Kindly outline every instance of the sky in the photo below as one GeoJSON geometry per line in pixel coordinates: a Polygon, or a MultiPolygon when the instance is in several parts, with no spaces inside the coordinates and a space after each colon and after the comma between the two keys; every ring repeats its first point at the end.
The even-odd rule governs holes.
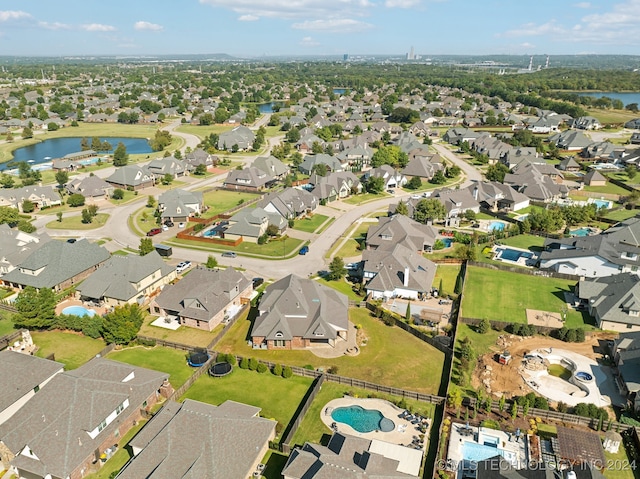
{"type": "Polygon", "coordinates": [[[0,0],[0,55],[59,56],[90,55],[160,55],[222,53],[243,57],[257,57],[282,55],[405,54],[413,47],[416,54],[424,56],[451,54],[474,55],[510,54],[516,55],[551,54],[640,54],[640,0],[602,0],[582,1],[560,0],[192,0],[23,0],[12,2],[0,0]]]}

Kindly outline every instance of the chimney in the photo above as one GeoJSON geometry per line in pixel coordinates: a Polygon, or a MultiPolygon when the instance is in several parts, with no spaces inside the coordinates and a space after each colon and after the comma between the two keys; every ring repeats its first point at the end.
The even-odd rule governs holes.
{"type": "Polygon", "coordinates": [[[474,186],[473,193],[473,197],[476,202],[478,198],[478,187],[476,186],[474,186]]]}
{"type": "Polygon", "coordinates": [[[409,279],[409,267],[405,267],[404,272],[403,285],[405,288],[408,287],[409,279]]]}

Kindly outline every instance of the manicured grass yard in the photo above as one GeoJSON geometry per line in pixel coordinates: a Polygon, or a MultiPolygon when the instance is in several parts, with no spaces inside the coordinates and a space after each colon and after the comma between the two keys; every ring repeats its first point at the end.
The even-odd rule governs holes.
{"type": "Polygon", "coordinates": [[[7,313],[3,313],[0,317],[0,336],[3,336],[11,333],[14,331],[14,327],[13,323],[9,318],[9,314],[7,313]]]}
{"type": "Polygon", "coordinates": [[[380,384],[427,393],[437,394],[441,378],[441,373],[444,362],[444,354],[401,329],[386,326],[379,320],[371,316],[370,312],[363,308],[350,308],[350,322],[362,326],[362,333],[367,339],[367,344],[360,346],[360,354],[354,357],[346,356],[331,359],[319,358],[309,351],[299,350],[281,351],[254,350],[246,344],[252,321],[237,321],[216,347],[218,351],[257,358],[268,361],[300,366],[310,365],[316,368],[322,367],[326,370],[331,366],[336,367],[339,375],[361,379],[380,384]]]}
{"type": "Polygon", "coordinates": [[[605,186],[584,186],[584,191],[600,193],[615,194],[622,195],[620,196],[625,196],[629,195],[629,191],[628,191],[621,187],[612,183],[608,182],[605,186]]]}
{"type": "Polygon", "coordinates": [[[203,196],[205,205],[209,208],[202,216],[204,218],[210,218],[214,216],[225,212],[245,202],[255,199],[258,195],[250,193],[222,190],[212,190],[205,192],[203,196]]]}
{"type": "MultiPolygon", "coordinates": [[[[302,445],[306,442],[320,443],[323,434],[331,434],[331,430],[321,421],[321,413],[328,402],[334,399],[343,397],[347,393],[355,397],[362,397],[366,398],[370,395],[396,403],[401,398],[377,393],[357,388],[350,388],[349,386],[325,381],[322,386],[320,392],[316,396],[294,436],[291,445],[302,445]]],[[[413,400],[405,400],[407,407],[414,411],[429,417],[433,417],[434,405],[413,400]]]]}
{"type": "Polygon", "coordinates": [[[105,213],[98,213],[93,219],[91,223],[82,223],[82,215],[63,217],[61,222],[55,220],[46,224],[46,228],[51,229],[89,230],[99,228],[105,225],[110,215],[105,213]]]}
{"type": "Polygon", "coordinates": [[[317,281],[324,285],[336,290],[346,295],[350,300],[359,301],[364,299],[355,293],[352,288],[353,285],[344,278],[342,280],[332,281],[327,280],[323,278],[318,278],[317,281]]]}
{"type": "Polygon", "coordinates": [[[633,209],[629,210],[623,208],[618,210],[614,211],[607,212],[604,216],[606,218],[619,221],[623,221],[627,219],[635,216],[640,213],[640,210],[633,209]]]}
{"type": "Polygon", "coordinates": [[[379,199],[390,196],[389,194],[385,193],[378,194],[368,193],[361,194],[357,194],[343,200],[343,202],[348,204],[355,205],[359,205],[371,201],[379,199]]]}
{"type": "Polygon", "coordinates": [[[122,199],[118,199],[110,198],[108,201],[115,205],[120,205],[128,203],[138,199],[142,197],[140,192],[136,195],[136,191],[131,191],[121,188],[124,193],[122,199]]]}
{"type": "Polygon", "coordinates": [[[621,444],[617,454],[613,454],[604,450],[605,458],[609,467],[606,467],[603,473],[606,479],[632,479],[640,477],[640,470],[637,462],[637,458],[629,456],[623,444],[621,444]],[[635,464],[634,469],[629,465],[635,464]]]}
{"type": "Polygon", "coordinates": [[[528,234],[521,234],[523,235],[518,235],[507,238],[499,239],[500,243],[511,246],[524,249],[528,249],[534,251],[541,251],[544,243],[545,238],[541,236],[537,236],[528,234]]]}
{"type": "Polygon", "coordinates": [[[461,268],[461,265],[453,265],[439,264],[436,270],[436,274],[433,283],[433,287],[438,288],[442,278],[443,287],[443,291],[440,292],[440,295],[447,294],[454,294],[455,284],[461,268]]]}
{"type": "Polygon", "coordinates": [[[39,357],[46,357],[53,353],[55,356],[55,360],[64,364],[66,370],[78,368],[97,354],[105,347],[105,343],[100,339],[93,339],[78,333],[55,331],[46,331],[44,332],[33,332],[31,333],[34,344],[39,348],[36,354],[39,357]]]}
{"type": "Polygon", "coordinates": [[[176,331],[156,326],[150,324],[159,317],[149,315],[145,320],[140,330],[140,335],[198,347],[206,347],[220,330],[225,326],[220,324],[211,332],[209,332],[185,326],[181,326],[176,331]]]}
{"type": "Polygon", "coordinates": [[[227,400],[233,400],[262,408],[260,415],[266,418],[277,420],[280,425],[276,433],[278,438],[287,426],[296,410],[306,394],[313,380],[305,377],[296,376],[286,379],[275,376],[270,372],[260,374],[255,371],[241,369],[236,366],[230,375],[218,378],[213,378],[207,374],[202,375],[189,389],[183,397],[211,404],[218,405],[227,400]]]}
{"type": "MultiPolygon", "coordinates": [[[[480,318],[517,323],[526,323],[526,314],[525,309],[534,309],[560,313],[565,306],[564,292],[572,291],[576,281],[570,281],[508,272],[477,267],[468,267],[464,288],[464,298],[462,304],[462,315],[466,317],[480,318]]],[[[567,315],[566,327],[578,327],[585,326],[582,314],[574,310],[570,310],[567,315]]]]}
{"type": "MultiPolygon", "coordinates": [[[[245,241],[234,247],[216,244],[210,246],[203,243],[180,239],[175,239],[164,243],[181,246],[185,245],[197,249],[216,251],[233,251],[240,254],[245,253],[249,255],[255,255],[262,256],[273,259],[280,259],[284,256],[286,257],[290,255],[300,247],[305,241],[293,238],[288,238],[285,240],[270,240],[267,244],[261,245],[245,241]]],[[[242,262],[239,257],[237,263],[242,262]]]]}
{"type": "Polygon", "coordinates": [[[115,350],[108,354],[108,358],[129,364],[154,370],[170,374],[169,380],[174,388],[180,387],[193,373],[195,369],[188,366],[186,360],[186,351],[157,346],[152,348],[138,346],[119,350],[115,350]]]}
{"type": "MultiPolygon", "coordinates": [[[[349,258],[360,255],[361,251],[359,248],[361,243],[363,244],[369,227],[377,224],[375,223],[367,222],[363,222],[350,232],[349,238],[336,253],[336,256],[344,258],[349,258]]],[[[335,242],[338,244],[342,241],[342,237],[335,242]]]]}
{"type": "Polygon", "coordinates": [[[628,121],[637,117],[637,113],[632,112],[628,110],[617,110],[609,109],[605,110],[599,109],[591,109],[587,110],[587,114],[593,116],[598,119],[601,123],[605,124],[610,123],[624,123],[628,121]]]}
{"type": "Polygon", "coordinates": [[[293,229],[311,233],[315,232],[324,222],[328,220],[328,216],[318,214],[314,214],[314,215],[300,219],[296,220],[293,229]]]}
{"type": "Polygon", "coordinates": [[[197,125],[183,124],[176,129],[176,131],[192,134],[197,136],[201,139],[213,133],[219,134],[223,132],[230,131],[234,127],[229,125],[197,125]]]}

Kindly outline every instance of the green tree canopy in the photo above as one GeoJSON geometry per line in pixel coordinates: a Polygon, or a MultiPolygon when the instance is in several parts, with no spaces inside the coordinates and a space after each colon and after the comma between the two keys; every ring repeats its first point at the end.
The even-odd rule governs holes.
{"type": "Polygon", "coordinates": [[[151,238],[141,238],[140,242],[139,251],[140,256],[143,256],[152,252],[154,249],[153,243],[151,238]]]}
{"type": "Polygon", "coordinates": [[[425,224],[429,221],[445,218],[446,212],[444,205],[438,199],[422,199],[416,204],[414,212],[414,220],[425,224]]]}
{"type": "Polygon", "coordinates": [[[327,279],[334,281],[342,279],[347,273],[347,270],[344,263],[343,258],[336,256],[332,260],[329,266],[329,274],[327,275],[327,279]]]}
{"type": "Polygon", "coordinates": [[[113,166],[125,166],[128,162],[129,156],[127,152],[126,147],[122,142],[119,142],[114,152],[113,157],[113,166]]]}
{"type": "Polygon", "coordinates": [[[128,344],[136,337],[143,322],[143,314],[137,304],[127,304],[125,305],[116,307],[112,312],[104,316],[102,327],[102,332],[104,340],[109,344],[113,343],[118,344],[128,344]]]}

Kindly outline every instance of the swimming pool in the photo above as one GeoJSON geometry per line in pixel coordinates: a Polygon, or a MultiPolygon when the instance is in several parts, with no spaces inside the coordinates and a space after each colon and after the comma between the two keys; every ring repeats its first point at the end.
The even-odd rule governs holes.
{"type": "Polygon", "coordinates": [[[493,446],[471,442],[464,442],[462,450],[463,458],[465,461],[478,462],[488,459],[497,455],[501,455],[504,456],[503,451],[497,448],[497,445],[493,446]]]}
{"type": "Polygon", "coordinates": [[[496,259],[505,260],[514,262],[518,262],[519,258],[531,259],[535,256],[532,252],[527,252],[514,249],[504,247],[497,249],[496,259]]]}
{"type": "Polygon", "coordinates": [[[594,204],[599,208],[603,208],[608,209],[612,207],[613,203],[612,201],[606,200],[595,199],[590,202],[594,204]]]}
{"type": "Polygon", "coordinates": [[[503,222],[497,221],[493,221],[489,223],[488,227],[488,231],[502,231],[505,229],[505,225],[503,222]]]}
{"type": "Polygon", "coordinates": [[[93,317],[97,313],[94,310],[86,308],[82,306],[77,305],[73,306],[68,306],[62,310],[62,314],[73,315],[82,317],[87,316],[93,317]]]}
{"type": "Polygon", "coordinates": [[[443,238],[440,240],[444,243],[445,247],[446,248],[447,248],[451,247],[454,241],[452,238],[443,238]]]}
{"type": "Polygon", "coordinates": [[[395,430],[395,425],[392,420],[385,417],[380,411],[365,409],[359,406],[356,405],[352,406],[335,408],[331,413],[331,418],[337,422],[349,425],[358,432],[365,433],[379,430],[383,432],[389,432],[395,430]]]}
{"type": "Polygon", "coordinates": [[[582,228],[577,229],[570,232],[571,236],[576,236],[583,237],[591,235],[594,231],[590,228],[586,227],[582,227],[582,228]]]}

